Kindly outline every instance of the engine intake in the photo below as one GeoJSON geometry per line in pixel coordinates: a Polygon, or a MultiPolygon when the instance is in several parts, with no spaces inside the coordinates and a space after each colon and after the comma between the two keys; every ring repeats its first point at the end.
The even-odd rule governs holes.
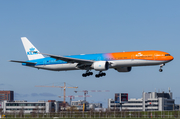
{"type": "Polygon", "coordinates": [[[106,61],[98,61],[93,63],[93,68],[97,71],[104,71],[109,69],[109,63],[106,61]]]}

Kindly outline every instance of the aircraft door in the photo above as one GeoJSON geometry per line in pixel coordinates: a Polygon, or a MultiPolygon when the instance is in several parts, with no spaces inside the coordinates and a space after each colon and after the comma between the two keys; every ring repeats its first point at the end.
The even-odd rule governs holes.
{"type": "Polygon", "coordinates": [[[46,65],[46,60],[44,60],[43,63],[43,65],[46,65]]]}
{"type": "Polygon", "coordinates": [[[131,55],[131,59],[133,62],[134,58],[134,55],[131,55]]]}
{"type": "Polygon", "coordinates": [[[158,59],[157,58],[157,54],[154,54],[154,60],[158,59]]]}

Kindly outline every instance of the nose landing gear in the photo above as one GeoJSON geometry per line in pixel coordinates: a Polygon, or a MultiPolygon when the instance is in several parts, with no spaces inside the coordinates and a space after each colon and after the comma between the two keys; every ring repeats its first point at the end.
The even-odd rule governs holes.
{"type": "Polygon", "coordinates": [[[104,76],[106,76],[106,73],[103,73],[101,70],[98,75],[97,73],[95,76],[97,78],[104,76]]]}
{"type": "Polygon", "coordinates": [[[165,64],[161,64],[160,67],[159,72],[162,72],[163,71],[162,67],[166,65],[165,64]]]}

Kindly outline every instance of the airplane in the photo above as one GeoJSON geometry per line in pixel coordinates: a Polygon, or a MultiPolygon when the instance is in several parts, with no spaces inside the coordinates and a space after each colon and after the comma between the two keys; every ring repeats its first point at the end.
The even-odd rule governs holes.
{"type": "Polygon", "coordinates": [[[82,74],[83,78],[94,74],[90,71],[92,70],[98,71],[100,72],[94,76],[97,78],[107,75],[102,71],[106,71],[109,69],[114,69],[118,71],[119,72],[130,72],[132,68],[132,67],[139,66],[145,66],[160,65],[160,69],[158,70],[161,72],[163,71],[162,67],[167,63],[173,60],[174,58],[170,54],[166,52],[153,50],[145,51],[122,52],[107,53],[91,54],[72,55],[68,56],[64,56],[49,54],[39,52],[35,46],[25,37],[21,37],[22,42],[24,46],[26,53],[27,56],[29,60],[28,61],[24,61],[10,60],[10,62],[13,62],[22,63],[23,66],[27,66],[39,69],[42,69],[54,71],[58,71],[79,70],[86,70],[86,72],[82,74]],[[47,57],[43,56],[46,55],[47,57]]]}

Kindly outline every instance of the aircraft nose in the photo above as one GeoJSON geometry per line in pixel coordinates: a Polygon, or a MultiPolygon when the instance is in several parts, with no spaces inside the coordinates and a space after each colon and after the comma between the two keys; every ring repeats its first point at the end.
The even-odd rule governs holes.
{"type": "Polygon", "coordinates": [[[174,58],[172,55],[170,58],[171,62],[174,58]]]}

